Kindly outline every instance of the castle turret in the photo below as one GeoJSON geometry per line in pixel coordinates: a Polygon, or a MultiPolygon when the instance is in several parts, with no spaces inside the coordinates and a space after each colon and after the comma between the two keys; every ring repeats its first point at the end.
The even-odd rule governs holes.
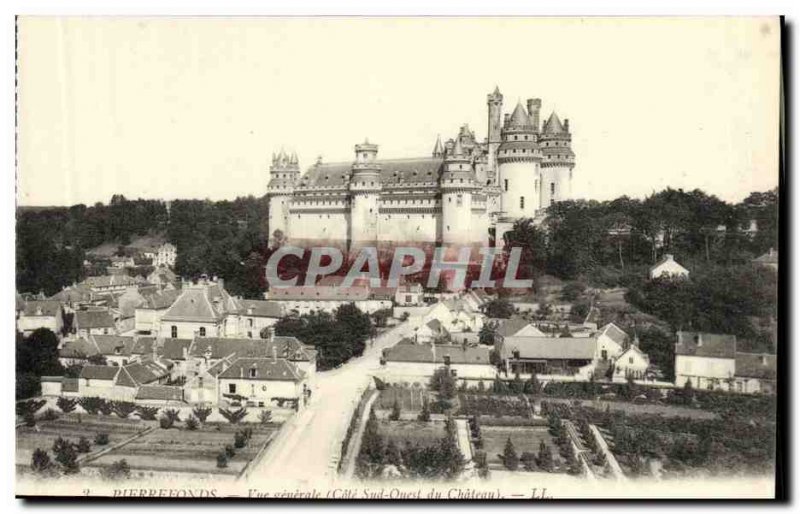
{"type": "Polygon", "coordinates": [[[356,158],[352,166],[352,173],[349,186],[352,197],[350,216],[351,218],[349,240],[350,250],[365,246],[375,246],[377,239],[377,223],[380,193],[382,188],[380,177],[381,166],[377,162],[378,145],[370,143],[366,139],[364,143],[355,145],[356,158]]]}
{"type": "Polygon", "coordinates": [[[554,111],[543,125],[539,145],[542,153],[541,172],[540,203],[543,209],[556,202],[570,199],[572,195],[571,187],[572,175],[575,163],[574,154],[571,148],[571,134],[569,130],[569,120],[564,120],[563,124],[554,111]]]}
{"type": "Polygon", "coordinates": [[[437,135],[437,139],[432,153],[432,156],[436,158],[443,157],[444,153],[444,148],[442,144],[440,135],[437,135]]]}
{"type": "Polygon", "coordinates": [[[522,218],[533,218],[538,208],[539,167],[542,157],[537,143],[536,116],[536,103],[529,103],[534,109],[534,117],[529,114],[519,102],[505,124],[502,134],[502,142],[497,153],[499,185],[501,189],[501,218],[517,219],[522,218]]]}
{"type": "Polygon", "coordinates": [[[457,137],[452,151],[446,155],[443,170],[440,181],[440,186],[442,193],[442,227],[441,231],[443,245],[466,245],[472,241],[472,195],[479,189],[471,159],[466,153],[461,143],[461,139],[457,137]]]}
{"type": "Polygon", "coordinates": [[[288,234],[289,210],[293,194],[300,175],[299,161],[295,152],[289,155],[282,149],[278,154],[273,153],[271,165],[269,169],[270,179],[267,189],[267,193],[269,205],[269,214],[268,229],[271,236],[277,229],[286,234],[288,234]]]}
{"type": "Polygon", "coordinates": [[[487,138],[488,152],[488,165],[490,169],[494,169],[496,165],[496,157],[498,148],[502,140],[502,114],[503,96],[500,92],[497,86],[492,94],[487,95],[488,119],[488,134],[487,138]]]}

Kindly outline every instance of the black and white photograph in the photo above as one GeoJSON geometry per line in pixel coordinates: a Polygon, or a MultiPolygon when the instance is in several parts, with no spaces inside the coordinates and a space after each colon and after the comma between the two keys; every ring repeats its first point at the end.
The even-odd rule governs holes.
{"type": "Polygon", "coordinates": [[[788,291],[781,203],[784,199],[784,20],[779,16],[533,17],[19,15],[15,23],[15,345],[14,494],[23,498],[454,501],[645,499],[775,499],[783,496],[785,364],[788,333],[779,303],[788,291]]]}

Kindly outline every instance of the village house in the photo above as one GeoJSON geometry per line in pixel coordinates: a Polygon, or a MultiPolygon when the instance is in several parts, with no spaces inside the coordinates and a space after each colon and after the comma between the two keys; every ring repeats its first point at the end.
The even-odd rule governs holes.
{"type": "Polygon", "coordinates": [[[163,266],[156,267],[147,277],[147,282],[156,285],[160,289],[175,288],[180,285],[180,279],[169,267],[161,265],[163,266]]]}
{"type": "Polygon", "coordinates": [[[222,337],[227,331],[224,325],[228,314],[237,312],[237,307],[233,299],[224,288],[224,283],[222,279],[202,279],[196,283],[185,282],[182,286],[180,295],[161,317],[159,324],[159,335],[163,337],[179,338],[210,337],[222,337]]]}
{"type": "Polygon", "coordinates": [[[660,261],[650,268],[649,273],[649,277],[654,280],[661,278],[681,279],[689,277],[689,271],[675,260],[673,254],[666,254],[660,261]]]}
{"type": "Polygon", "coordinates": [[[614,365],[614,373],[613,377],[616,379],[626,379],[631,378],[635,380],[642,380],[646,378],[646,374],[650,365],[650,360],[648,355],[640,350],[638,337],[636,337],[632,343],[626,343],[626,349],[620,354],[614,358],[613,367],[614,365]]]}
{"type": "Polygon", "coordinates": [[[293,312],[302,315],[317,311],[332,312],[343,305],[353,303],[361,311],[370,314],[383,309],[389,309],[393,307],[392,300],[383,288],[373,291],[367,283],[359,281],[348,287],[342,287],[343,277],[325,277],[313,286],[297,286],[274,288],[265,293],[265,299],[281,303],[285,312],[293,312]]]}
{"type": "Polygon", "coordinates": [[[730,389],[729,382],[735,375],[736,337],[733,335],[678,331],[675,347],[675,383],[677,387],[683,387],[689,380],[695,389],[730,389]]]}
{"type": "Polygon", "coordinates": [[[511,336],[496,344],[496,348],[506,374],[516,375],[518,373],[523,377],[527,377],[532,374],[543,375],[558,375],[571,377],[577,379],[588,380],[594,371],[594,366],[597,350],[597,342],[596,338],[550,337],[511,336]]]}
{"type": "Polygon", "coordinates": [[[73,328],[78,337],[86,337],[90,335],[99,335],[116,334],[116,322],[108,310],[82,310],[75,312],[73,322],[73,328]]]}
{"type": "Polygon", "coordinates": [[[236,306],[236,310],[227,314],[225,337],[238,337],[259,338],[262,331],[276,324],[284,315],[283,305],[277,302],[260,300],[248,300],[235,298],[233,302],[236,306]]]}
{"type": "Polygon", "coordinates": [[[62,303],[65,312],[72,313],[83,308],[88,306],[97,305],[99,299],[99,295],[95,295],[88,286],[74,284],[71,286],[66,286],[59,292],[47,299],[62,303]]]}
{"type": "Polygon", "coordinates": [[[597,358],[601,361],[605,361],[614,360],[624,352],[628,344],[629,340],[629,335],[613,323],[608,323],[600,329],[596,335],[597,343],[597,358]]]}
{"type": "Polygon", "coordinates": [[[735,382],[734,391],[742,393],[751,393],[774,394],[777,390],[777,356],[770,354],[763,354],[740,352],[737,351],[735,358],[735,382]]]}
{"type": "Polygon", "coordinates": [[[59,361],[65,366],[86,364],[94,357],[105,359],[107,365],[118,366],[123,366],[129,363],[141,360],[147,356],[152,356],[155,339],[148,337],[138,337],[111,335],[90,335],[63,342],[63,346],[59,351],[59,361]]]}
{"type": "Polygon", "coordinates": [[[151,406],[168,406],[185,403],[184,392],[183,388],[179,386],[169,385],[143,385],[138,388],[135,398],[135,403],[151,406]]]}
{"type": "Polygon", "coordinates": [[[182,292],[176,289],[165,289],[161,291],[143,296],[143,303],[137,305],[134,311],[134,328],[137,333],[146,334],[157,334],[160,327],[161,319],[166,312],[175,302],[182,292]]]}
{"type": "Polygon", "coordinates": [[[415,344],[410,340],[405,340],[390,348],[384,349],[381,361],[382,367],[379,373],[382,378],[390,383],[400,381],[426,384],[435,371],[444,366],[448,366],[454,377],[469,381],[493,379],[497,374],[497,370],[490,362],[490,349],[486,347],[472,347],[464,345],[457,345],[415,344]]]}
{"type": "Polygon", "coordinates": [[[285,402],[294,403],[299,408],[303,406],[308,390],[303,372],[287,360],[273,356],[268,358],[241,357],[237,359],[218,376],[220,396],[219,404],[227,404],[239,401],[245,406],[258,407],[268,407],[275,402],[281,404],[285,402]]]}
{"type": "Polygon", "coordinates": [[[158,247],[152,259],[153,266],[157,267],[166,266],[170,268],[174,267],[177,257],[177,248],[170,243],[165,243],[158,247]]]}
{"type": "Polygon", "coordinates": [[[424,305],[423,298],[423,289],[420,283],[406,283],[399,286],[395,292],[394,297],[395,304],[399,306],[419,306],[424,305]]]}
{"type": "Polygon", "coordinates": [[[41,328],[47,328],[56,334],[60,333],[63,327],[63,309],[59,301],[45,300],[38,301],[29,301],[21,303],[17,321],[17,330],[26,336],[30,335],[34,330],[41,328]]]}
{"type": "Polygon", "coordinates": [[[101,294],[105,293],[115,295],[123,292],[129,287],[138,285],[141,280],[137,280],[127,275],[105,275],[88,277],[79,285],[89,289],[93,294],[101,294]]]}

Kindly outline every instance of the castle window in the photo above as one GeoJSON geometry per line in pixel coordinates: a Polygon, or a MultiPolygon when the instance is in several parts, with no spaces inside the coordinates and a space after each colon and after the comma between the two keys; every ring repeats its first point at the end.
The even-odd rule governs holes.
{"type": "Polygon", "coordinates": [[[463,199],[461,194],[460,194],[458,195],[457,196],[457,206],[461,206],[463,202],[463,199]]]}
{"type": "Polygon", "coordinates": [[[523,196],[521,197],[520,198],[520,209],[524,209],[525,207],[525,197],[523,196]]]}
{"type": "Polygon", "coordinates": [[[550,184],[550,191],[551,195],[554,195],[555,191],[555,184],[556,183],[552,182],[550,184]]]}
{"type": "Polygon", "coordinates": [[[514,138],[515,141],[518,140],[518,136],[515,135],[514,138]]]}
{"type": "Polygon", "coordinates": [[[201,337],[205,337],[206,333],[206,331],[205,327],[200,327],[199,332],[199,334],[201,337]]]}
{"type": "Polygon", "coordinates": [[[504,190],[507,192],[509,189],[509,184],[508,179],[504,179],[504,190]]]}
{"type": "Polygon", "coordinates": [[[174,326],[171,326],[171,337],[173,338],[177,338],[177,331],[178,333],[177,326],[172,325],[174,326]]]}

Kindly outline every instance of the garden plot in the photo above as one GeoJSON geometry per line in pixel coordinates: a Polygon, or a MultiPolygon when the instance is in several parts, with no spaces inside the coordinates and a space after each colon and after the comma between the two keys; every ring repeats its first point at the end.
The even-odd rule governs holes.
{"type": "Polygon", "coordinates": [[[401,448],[405,445],[407,441],[421,447],[434,445],[439,443],[446,434],[445,426],[445,422],[433,421],[428,422],[420,421],[407,421],[405,420],[393,421],[383,419],[379,421],[379,432],[387,444],[392,441],[401,448]]]}
{"type": "MultiPolygon", "coordinates": [[[[423,388],[412,388],[390,387],[381,391],[377,401],[376,408],[380,410],[391,410],[396,400],[399,404],[401,411],[421,411],[424,398],[429,394],[427,390],[423,388]]],[[[427,400],[431,401],[430,396],[427,400]]]]}
{"type": "Polygon", "coordinates": [[[487,461],[490,469],[505,469],[500,456],[503,452],[508,439],[510,438],[519,457],[524,453],[538,454],[541,442],[550,447],[556,466],[556,471],[560,471],[559,460],[564,460],[559,457],[559,449],[550,435],[546,426],[512,427],[488,426],[482,425],[481,430],[483,449],[486,453],[487,461]]]}
{"type": "Polygon", "coordinates": [[[39,420],[34,427],[22,426],[16,429],[16,464],[30,465],[33,451],[38,448],[51,452],[55,440],[60,437],[75,443],[83,436],[91,442],[91,451],[94,452],[123,441],[156,424],[136,419],[122,419],[115,417],[84,414],[67,414],[55,420],[39,420]],[[102,433],[108,434],[109,441],[107,445],[97,445],[94,441],[96,435],[102,433]]]}
{"type": "Polygon", "coordinates": [[[157,429],[88,463],[90,467],[104,468],[119,460],[125,459],[134,475],[146,476],[147,472],[189,473],[236,475],[240,473],[266,443],[277,433],[279,425],[229,424],[206,423],[194,431],[183,428],[157,429]],[[227,445],[234,446],[234,433],[246,428],[253,429],[252,437],[244,448],[235,448],[235,454],[224,468],[217,468],[217,457],[227,445]]]}

